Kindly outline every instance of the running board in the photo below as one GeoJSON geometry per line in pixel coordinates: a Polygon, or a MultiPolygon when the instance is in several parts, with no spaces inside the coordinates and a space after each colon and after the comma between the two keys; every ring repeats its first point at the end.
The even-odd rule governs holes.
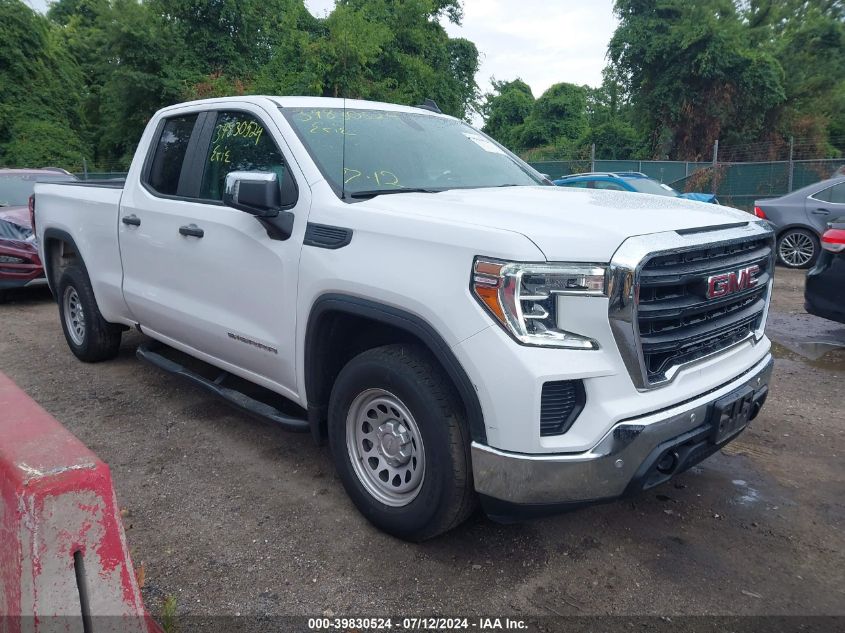
{"type": "Polygon", "coordinates": [[[167,372],[181,377],[221,398],[236,408],[277,424],[290,431],[297,432],[307,432],[311,429],[308,421],[304,418],[293,417],[282,412],[270,405],[262,402],[234,389],[223,386],[222,382],[229,376],[228,372],[222,371],[214,381],[208,379],[190,370],[177,362],[165,357],[153,350],[153,346],[160,348],[160,344],[151,344],[145,343],[138,347],[136,353],[137,358],[167,372]]]}

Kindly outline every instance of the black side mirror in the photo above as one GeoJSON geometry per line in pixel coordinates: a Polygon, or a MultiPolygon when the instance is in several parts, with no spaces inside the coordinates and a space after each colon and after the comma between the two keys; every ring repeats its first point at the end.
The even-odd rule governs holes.
{"type": "Polygon", "coordinates": [[[280,185],[277,174],[269,172],[250,172],[242,171],[226,174],[223,197],[224,204],[255,216],[266,227],[270,239],[285,240],[292,235],[294,214],[285,210],[295,206],[298,196],[297,188],[291,177],[285,177],[280,185]]]}
{"type": "Polygon", "coordinates": [[[252,172],[230,172],[225,179],[223,199],[224,204],[259,217],[273,217],[278,215],[281,205],[281,191],[276,173],[252,172]]]}

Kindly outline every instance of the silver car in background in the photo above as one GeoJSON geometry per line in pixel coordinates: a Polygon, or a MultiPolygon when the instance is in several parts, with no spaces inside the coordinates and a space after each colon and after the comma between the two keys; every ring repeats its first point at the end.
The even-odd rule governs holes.
{"type": "Polygon", "coordinates": [[[845,217],[845,176],[840,176],[819,182],[797,190],[782,197],[755,201],[754,214],[758,217],[769,220],[774,226],[777,234],[777,255],[780,263],[790,268],[809,268],[814,264],[820,253],[820,237],[825,230],[828,223],[839,217],[845,217]]]}

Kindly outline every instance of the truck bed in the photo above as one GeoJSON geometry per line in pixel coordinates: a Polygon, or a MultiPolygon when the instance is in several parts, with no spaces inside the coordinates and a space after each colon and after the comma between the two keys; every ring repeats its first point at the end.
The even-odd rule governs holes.
{"type": "MultiPolygon", "coordinates": [[[[49,250],[55,241],[73,239],[74,249],[85,263],[100,309],[105,319],[112,322],[124,322],[128,310],[122,296],[122,266],[118,241],[120,202],[123,194],[124,180],[104,180],[61,183],[37,183],[35,187],[35,208],[36,230],[40,253],[49,273],[51,260],[49,250]]],[[[56,293],[59,279],[50,273],[48,279],[52,288],[56,293]]]]}

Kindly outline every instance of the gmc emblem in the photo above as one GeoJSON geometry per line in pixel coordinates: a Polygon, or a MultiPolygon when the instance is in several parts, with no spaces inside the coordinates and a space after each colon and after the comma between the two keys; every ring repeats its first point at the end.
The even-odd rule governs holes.
{"type": "Polygon", "coordinates": [[[756,275],[760,272],[760,268],[757,264],[749,267],[733,272],[710,276],[707,281],[707,287],[706,298],[711,299],[720,298],[736,292],[754,287],[758,281],[756,275]]]}

